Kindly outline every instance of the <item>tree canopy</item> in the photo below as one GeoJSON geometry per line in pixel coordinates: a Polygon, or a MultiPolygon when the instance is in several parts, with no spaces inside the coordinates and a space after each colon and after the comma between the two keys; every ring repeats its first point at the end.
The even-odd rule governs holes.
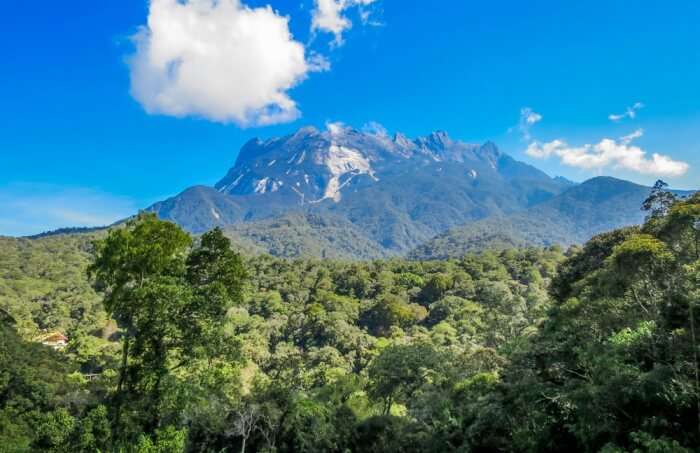
{"type": "Polygon", "coordinates": [[[238,255],[219,229],[193,238],[174,225],[146,214],[108,232],[7,241],[0,254],[0,335],[0,438],[10,451],[266,451],[270,452],[327,451],[514,451],[694,452],[700,444],[700,363],[698,356],[700,282],[700,194],[683,199],[666,197],[660,185],[644,225],[608,232],[565,252],[558,247],[496,250],[440,261],[383,260],[358,262],[238,255]],[[44,328],[63,330],[70,339],[64,351],[54,351],[33,341],[44,328]]]}

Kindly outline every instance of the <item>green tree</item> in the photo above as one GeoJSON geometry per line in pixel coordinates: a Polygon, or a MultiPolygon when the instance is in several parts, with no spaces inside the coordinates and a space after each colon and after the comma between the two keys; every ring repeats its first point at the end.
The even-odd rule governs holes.
{"type": "Polygon", "coordinates": [[[173,223],[158,220],[153,214],[141,214],[122,228],[114,229],[102,240],[96,242],[96,258],[89,270],[95,281],[96,286],[104,291],[106,311],[117,321],[122,329],[122,355],[114,403],[114,425],[115,439],[122,437],[122,412],[125,404],[129,404],[135,428],[153,432],[160,426],[163,381],[171,369],[180,367],[199,356],[211,356],[219,343],[227,309],[240,301],[243,272],[240,258],[230,250],[230,244],[220,230],[213,230],[202,237],[200,244],[193,249],[191,237],[173,223]]]}
{"type": "Polygon", "coordinates": [[[375,305],[363,314],[363,323],[368,326],[370,330],[374,335],[385,336],[389,334],[391,327],[395,326],[402,328],[409,327],[425,319],[428,313],[426,309],[421,305],[409,303],[402,297],[392,294],[385,294],[380,296],[375,305]]]}
{"type": "Polygon", "coordinates": [[[676,196],[668,190],[668,184],[662,180],[657,180],[653,187],[649,196],[643,203],[642,210],[649,212],[649,219],[653,219],[665,216],[676,200],[676,196]]]}
{"type": "Polygon", "coordinates": [[[368,371],[370,396],[382,401],[382,414],[388,415],[394,403],[407,403],[419,388],[431,380],[439,376],[445,367],[444,356],[437,351],[432,345],[425,343],[390,346],[382,351],[378,357],[370,364],[368,371]]]}

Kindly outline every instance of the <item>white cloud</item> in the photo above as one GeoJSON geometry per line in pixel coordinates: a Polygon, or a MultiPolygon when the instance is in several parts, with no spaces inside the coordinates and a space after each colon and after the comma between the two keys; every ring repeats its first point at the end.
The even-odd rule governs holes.
{"type": "Polygon", "coordinates": [[[104,226],[125,218],[138,212],[134,202],[126,198],[104,193],[90,188],[68,187],[34,183],[16,183],[0,188],[0,235],[29,235],[64,227],[104,226]]]}
{"type": "Polygon", "coordinates": [[[137,51],[128,60],[131,72],[131,93],[149,113],[177,116],[197,116],[220,122],[233,122],[241,126],[264,125],[294,120],[301,114],[288,91],[306,78],[311,71],[329,70],[328,60],[315,53],[307,59],[304,46],[293,38],[289,30],[288,18],[281,16],[270,7],[251,8],[237,0],[151,0],[147,24],[133,36],[137,51]]]}
{"type": "Polygon", "coordinates": [[[309,66],[310,71],[315,72],[323,72],[328,71],[332,68],[329,61],[324,55],[314,52],[310,52],[308,59],[307,59],[309,66]]]}
{"type": "Polygon", "coordinates": [[[636,102],[635,104],[630,107],[627,107],[625,113],[619,114],[611,114],[608,116],[609,120],[616,122],[620,121],[626,118],[634,119],[636,116],[636,112],[644,107],[644,104],[640,102],[636,102]]]}
{"type": "Polygon", "coordinates": [[[620,142],[625,145],[628,145],[633,141],[637,139],[642,137],[644,133],[644,130],[640,128],[631,133],[620,138],[620,142]]]}
{"type": "Polygon", "coordinates": [[[332,137],[336,137],[344,133],[348,128],[344,123],[339,121],[334,122],[326,122],[326,127],[328,131],[332,137]]]}
{"type": "Polygon", "coordinates": [[[376,0],[315,0],[315,7],[312,13],[312,19],[311,28],[312,32],[321,31],[332,33],[334,37],[333,45],[338,46],[343,44],[343,33],[352,27],[352,22],[343,13],[347,10],[353,7],[358,7],[361,20],[363,24],[370,24],[375,25],[377,23],[370,20],[371,12],[363,8],[375,3],[376,0]]]}
{"type": "MultiPolygon", "coordinates": [[[[531,140],[530,130],[533,125],[537,123],[543,119],[542,115],[536,112],[530,107],[523,107],[520,111],[520,117],[517,129],[522,136],[523,140],[527,141],[531,140]]],[[[512,132],[513,128],[508,131],[512,132]]]]}
{"type": "Polygon", "coordinates": [[[363,132],[374,135],[380,137],[388,137],[389,135],[387,129],[380,123],[375,121],[371,121],[362,126],[362,130],[363,132]]]}
{"type": "Polygon", "coordinates": [[[342,44],[342,33],[352,26],[352,22],[341,14],[346,7],[346,1],[342,0],[315,0],[316,6],[312,14],[312,22],[311,27],[312,31],[321,30],[335,34],[335,44],[342,44]]]}
{"type": "Polygon", "coordinates": [[[643,130],[640,129],[631,134],[617,139],[604,138],[598,144],[586,144],[578,147],[568,145],[564,140],[555,140],[550,142],[542,143],[535,141],[528,146],[526,152],[529,156],[540,159],[544,159],[554,156],[559,158],[562,164],[569,166],[588,170],[609,167],[618,168],[633,171],[638,173],[662,176],[680,176],[688,172],[689,166],[686,162],[673,160],[670,156],[653,153],[649,158],[646,152],[640,148],[630,143],[643,135],[643,130]]]}
{"type": "Polygon", "coordinates": [[[533,111],[529,108],[526,108],[520,111],[523,117],[523,119],[525,123],[530,125],[534,124],[538,122],[542,119],[542,115],[533,111]]]}

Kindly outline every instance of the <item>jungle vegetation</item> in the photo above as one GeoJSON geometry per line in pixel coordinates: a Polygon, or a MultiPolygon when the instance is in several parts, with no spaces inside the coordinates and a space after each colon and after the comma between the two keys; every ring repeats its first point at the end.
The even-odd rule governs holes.
{"type": "Polygon", "coordinates": [[[218,228],[195,238],[148,213],[107,232],[48,236],[36,239],[0,239],[0,451],[224,452],[228,451],[301,452],[518,452],[593,451],[616,452],[690,452],[700,446],[700,363],[698,349],[700,297],[700,195],[679,199],[658,187],[645,203],[648,218],[643,225],[600,234],[581,247],[504,249],[439,261],[405,260],[347,261],[241,256],[218,228]],[[57,352],[33,340],[45,330],[58,330],[70,337],[66,348],[57,352]]]}

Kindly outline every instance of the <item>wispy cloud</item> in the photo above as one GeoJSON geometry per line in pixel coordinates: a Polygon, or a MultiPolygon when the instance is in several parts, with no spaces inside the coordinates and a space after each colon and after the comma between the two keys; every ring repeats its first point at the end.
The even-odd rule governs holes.
{"type": "Polygon", "coordinates": [[[375,121],[371,121],[364,124],[362,128],[363,132],[377,136],[386,137],[390,136],[387,130],[381,123],[375,121]]]}
{"type": "Polygon", "coordinates": [[[380,23],[372,19],[372,11],[367,8],[379,0],[315,0],[315,5],[312,15],[311,32],[321,31],[330,33],[334,35],[334,40],[331,44],[336,47],[344,44],[343,33],[352,27],[352,21],[344,14],[347,10],[355,7],[358,8],[360,19],[363,25],[381,25],[380,23]]]}
{"type": "MultiPolygon", "coordinates": [[[[535,111],[529,107],[523,107],[520,111],[520,116],[518,124],[516,128],[519,133],[524,141],[530,141],[532,138],[530,132],[531,127],[542,120],[543,116],[535,111]]],[[[513,132],[514,128],[510,128],[508,132],[513,132]]]]}
{"type": "Polygon", "coordinates": [[[609,114],[608,119],[614,122],[618,122],[626,118],[633,119],[636,117],[637,111],[641,110],[644,106],[644,104],[640,102],[636,102],[636,103],[629,107],[627,107],[625,112],[621,114],[609,114]]]}
{"type": "Polygon", "coordinates": [[[326,124],[327,131],[332,135],[330,136],[336,137],[340,135],[349,128],[343,122],[339,121],[327,121],[326,124]]]}
{"type": "Polygon", "coordinates": [[[6,186],[0,187],[0,235],[10,235],[14,236],[29,235],[64,227],[83,227],[108,225],[138,212],[135,203],[130,199],[105,193],[91,188],[57,186],[38,183],[16,183],[6,186]]]}
{"type": "Polygon", "coordinates": [[[616,139],[604,138],[595,144],[586,144],[579,146],[571,146],[561,139],[543,143],[534,140],[528,147],[526,152],[529,156],[540,159],[545,159],[553,156],[558,158],[563,165],[589,170],[609,167],[617,169],[623,169],[643,174],[649,174],[661,176],[682,176],[689,170],[689,165],[685,162],[674,160],[670,156],[654,153],[649,157],[646,151],[637,146],[633,146],[631,142],[643,136],[643,130],[639,129],[631,134],[616,139]]]}
{"type": "MultiPolygon", "coordinates": [[[[269,6],[252,8],[237,0],[202,1],[198,0],[150,0],[148,22],[132,37],[137,51],[127,60],[130,68],[132,96],[150,113],[180,117],[187,116],[201,117],[214,121],[249,126],[274,124],[293,120],[301,116],[296,104],[289,94],[289,90],[304,80],[311,72],[329,70],[329,63],[325,58],[312,52],[308,56],[304,45],[294,39],[289,29],[289,18],[280,15],[269,6]]],[[[335,30],[343,30],[344,22],[327,24],[335,30]]]]}

